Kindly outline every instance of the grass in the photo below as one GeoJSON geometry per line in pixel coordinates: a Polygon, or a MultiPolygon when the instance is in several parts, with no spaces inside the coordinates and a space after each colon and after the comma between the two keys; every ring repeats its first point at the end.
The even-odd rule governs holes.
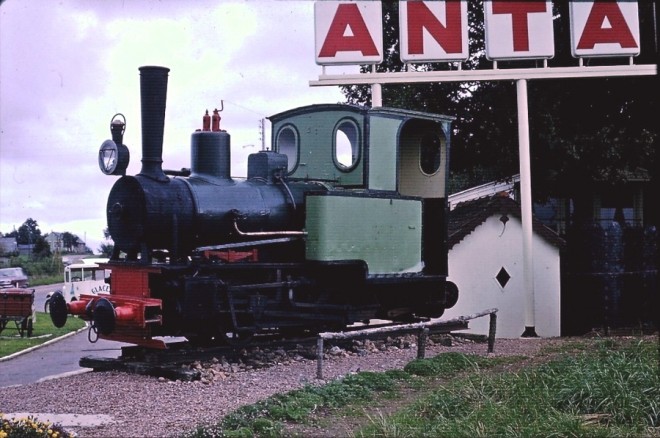
{"type": "Polygon", "coordinates": [[[225,417],[222,422],[214,426],[201,427],[185,436],[189,438],[197,438],[221,436],[235,437],[270,436],[284,436],[284,422],[304,423],[311,415],[321,411],[355,411],[355,407],[371,404],[375,398],[384,399],[396,399],[398,391],[404,386],[415,385],[419,375],[427,375],[425,363],[430,363],[432,367],[451,376],[465,370],[481,366],[488,367],[498,363],[518,360],[509,358],[489,359],[477,356],[468,356],[457,353],[447,353],[432,359],[412,361],[404,370],[391,370],[380,373],[372,372],[363,372],[334,381],[322,386],[307,386],[302,389],[276,395],[255,404],[242,407],[225,417]]]}
{"type": "Polygon", "coordinates": [[[42,275],[30,276],[29,281],[30,287],[32,287],[44,285],[59,284],[63,283],[63,278],[62,274],[54,274],[52,275],[42,275]]]}
{"type": "Polygon", "coordinates": [[[349,376],[319,387],[312,386],[271,397],[256,404],[242,407],[213,426],[199,427],[184,437],[263,437],[296,436],[292,425],[313,425],[332,432],[342,417],[353,414],[362,426],[352,432],[355,437],[556,437],[617,437],[660,436],[660,379],[657,342],[647,339],[621,343],[610,339],[593,341],[590,349],[580,345],[571,345],[564,351],[557,351],[556,360],[546,356],[547,363],[511,372],[497,372],[488,370],[495,366],[521,361],[522,357],[492,358],[452,352],[441,354],[433,358],[412,361],[402,370],[379,373],[367,372],[349,376]],[[404,390],[413,391],[412,397],[403,398],[404,390]]]}
{"type": "Polygon", "coordinates": [[[609,341],[598,343],[595,350],[553,361],[541,366],[516,373],[499,375],[475,374],[464,380],[451,382],[390,417],[378,419],[358,432],[357,436],[495,437],[502,436],[530,437],[573,436],[585,437],[660,436],[660,380],[657,360],[658,356],[657,345],[651,342],[641,342],[625,347],[614,345],[609,341]]]}
{"type": "Polygon", "coordinates": [[[6,327],[0,335],[2,342],[0,342],[0,358],[10,355],[28,348],[36,346],[55,338],[77,330],[85,326],[85,321],[78,318],[68,318],[66,325],[61,328],[56,328],[52,323],[49,315],[42,312],[36,312],[36,319],[33,323],[33,332],[31,337],[27,337],[26,333],[24,337],[20,337],[15,325],[13,321],[9,321],[6,327]]]}

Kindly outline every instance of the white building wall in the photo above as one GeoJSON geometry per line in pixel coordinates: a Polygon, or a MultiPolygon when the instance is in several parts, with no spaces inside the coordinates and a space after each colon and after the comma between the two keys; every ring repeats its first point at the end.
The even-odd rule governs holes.
{"type": "MultiPolygon", "coordinates": [[[[510,215],[505,227],[499,219],[501,215],[493,215],[449,251],[449,279],[459,287],[459,299],[454,307],[445,311],[442,319],[448,319],[481,311],[491,308],[498,308],[496,336],[500,338],[518,338],[524,332],[525,297],[523,287],[522,238],[522,227],[519,218],[510,215]],[[511,277],[503,289],[497,281],[496,277],[503,266],[511,277]]],[[[533,244],[535,299],[535,332],[542,337],[553,337],[560,336],[560,263],[559,250],[534,233],[533,244]]],[[[489,320],[487,316],[468,321],[470,329],[465,332],[488,335],[489,320]]]]}

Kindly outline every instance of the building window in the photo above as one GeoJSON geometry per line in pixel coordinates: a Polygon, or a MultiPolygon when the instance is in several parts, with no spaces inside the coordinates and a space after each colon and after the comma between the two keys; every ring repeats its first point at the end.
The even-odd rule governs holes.
{"type": "Polygon", "coordinates": [[[496,276],[496,280],[501,287],[504,288],[507,284],[511,278],[510,274],[508,273],[504,267],[502,267],[496,276]]]}

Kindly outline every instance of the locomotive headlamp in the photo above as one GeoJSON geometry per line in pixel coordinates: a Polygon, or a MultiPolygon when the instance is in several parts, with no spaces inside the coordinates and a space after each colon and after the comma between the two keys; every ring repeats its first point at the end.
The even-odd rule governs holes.
{"type": "Polygon", "coordinates": [[[100,148],[98,160],[101,171],[107,175],[124,175],[129,162],[130,156],[128,148],[123,143],[123,135],[126,125],[124,116],[121,114],[116,114],[113,119],[110,125],[112,137],[112,140],[108,140],[104,141],[100,148]],[[120,115],[123,121],[117,118],[120,115]]]}

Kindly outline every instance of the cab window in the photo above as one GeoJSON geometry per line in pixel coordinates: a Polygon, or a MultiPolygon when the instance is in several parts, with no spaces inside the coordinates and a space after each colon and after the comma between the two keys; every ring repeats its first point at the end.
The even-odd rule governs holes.
{"type": "Polygon", "coordinates": [[[298,139],[298,135],[293,126],[287,125],[282,128],[278,133],[276,142],[277,144],[277,151],[282,154],[286,155],[288,159],[287,171],[290,173],[295,169],[298,163],[299,150],[298,139]]]}
{"type": "Polygon", "coordinates": [[[433,175],[440,169],[441,161],[441,141],[438,135],[434,133],[426,133],[421,137],[420,150],[420,167],[423,173],[427,175],[433,175]]]}
{"type": "Polygon", "coordinates": [[[339,169],[345,171],[350,170],[355,167],[359,159],[360,150],[359,135],[358,127],[354,121],[347,119],[339,123],[335,129],[334,142],[334,159],[335,163],[339,169]]]}

